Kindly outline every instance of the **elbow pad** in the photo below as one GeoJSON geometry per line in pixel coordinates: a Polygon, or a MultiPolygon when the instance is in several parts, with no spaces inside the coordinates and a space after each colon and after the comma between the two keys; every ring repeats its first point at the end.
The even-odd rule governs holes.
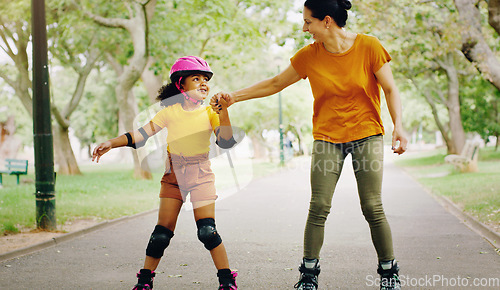
{"type": "Polygon", "coordinates": [[[233,147],[237,143],[233,136],[231,136],[231,138],[227,140],[219,136],[220,130],[220,128],[219,127],[216,131],[216,137],[217,135],[216,141],[215,143],[221,148],[225,149],[229,149],[233,147]]]}
{"type": "Polygon", "coordinates": [[[130,133],[125,133],[128,142],[126,146],[136,149],[144,146],[149,137],[149,136],[142,127],[137,130],[140,132],[144,139],[142,141],[134,143],[133,142],[132,138],[130,133]]]}
{"type": "Polygon", "coordinates": [[[232,135],[231,138],[228,140],[223,139],[225,138],[218,138],[218,141],[217,139],[216,144],[220,147],[224,149],[228,149],[231,148],[237,143],[233,137],[232,135]]]}

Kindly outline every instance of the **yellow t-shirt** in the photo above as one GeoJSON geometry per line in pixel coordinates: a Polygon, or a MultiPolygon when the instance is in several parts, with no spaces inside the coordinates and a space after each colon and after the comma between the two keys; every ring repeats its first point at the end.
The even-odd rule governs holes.
{"type": "Polygon", "coordinates": [[[176,103],[163,109],[156,114],[151,121],[155,124],[162,128],[166,127],[168,131],[167,136],[168,151],[173,154],[188,156],[192,156],[200,154],[208,153],[210,148],[210,138],[212,133],[220,124],[218,116],[209,106],[200,108],[192,111],[185,111],[180,103],[176,103]]]}
{"type": "Polygon", "coordinates": [[[315,140],[322,140],[334,143],[343,143],[361,139],[372,135],[383,134],[384,130],[380,114],[380,86],[374,75],[385,63],[392,59],[376,37],[358,34],[352,47],[347,52],[335,54],[328,52],[321,43],[316,42],[302,48],[291,59],[291,64],[300,76],[309,80],[314,98],[313,113],[313,136],[315,140]]]}

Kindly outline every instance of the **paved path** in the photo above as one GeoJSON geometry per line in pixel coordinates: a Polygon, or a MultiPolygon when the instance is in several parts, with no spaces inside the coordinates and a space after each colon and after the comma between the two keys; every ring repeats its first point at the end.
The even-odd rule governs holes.
{"type": "MultiPolygon", "coordinates": [[[[270,176],[255,180],[238,193],[219,201],[217,207],[217,225],[229,254],[231,266],[239,272],[238,282],[240,289],[292,289],[298,277],[297,268],[302,256],[302,241],[309,197],[309,161],[304,159],[293,166],[270,176]]],[[[418,184],[390,162],[386,163],[384,181],[384,205],[393,233],[396,255],[400,263],[403,283],[415,289],[445,289],[464,284],[482,283],[491,286],[479,289],[499,289],[500,277],[500,257],[487,242],[449,213],[418,184]]],[[[156,212],[107,227],[32,254],[0,263],[0,289],[130,289],[136,283],[135,274],[142,265],[145,246],[156,221],[156,212]]],[[[325,244],[322,250],[320,289],[375,289],[376,267],[377,260],[370,238],[368,227],[361,214],[352,167],[345,166],[334,200],[334,207],[326,226],[325,244]]],[[[154,289],[217,289],[215,272],[208,253],[197,239],[196,230],[191,211],[183,210],[180,215],[175,236],[158,270],[154,289]]]]}

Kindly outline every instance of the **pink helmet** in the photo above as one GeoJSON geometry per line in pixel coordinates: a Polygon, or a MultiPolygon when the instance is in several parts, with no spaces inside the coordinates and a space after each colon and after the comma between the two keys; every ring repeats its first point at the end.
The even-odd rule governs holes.
{"type": "Polygon", "coordinates": [[[172,66],[170,72],[170,78],[172,82],[177,82],[180,78],[196,73],[202,73],[207,75],[210,80],[213,75],[213,73],[208,63],[204,59],[194,56],[185,56],[187,57],[182,57],[176,60],[176,61],[172,66]]]}

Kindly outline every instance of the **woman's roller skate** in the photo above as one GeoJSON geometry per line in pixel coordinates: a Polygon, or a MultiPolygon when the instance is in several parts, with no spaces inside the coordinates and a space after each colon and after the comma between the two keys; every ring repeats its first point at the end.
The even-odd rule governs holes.
{"type": "Polygon", "coordinates": [[[301,274],[300,279],[293,287],[300,290],[314,290],[318,289],[318,276],[320,272],[319,259],[306,259],[304,258],[302,263],[299,268],[301,274]]]}

